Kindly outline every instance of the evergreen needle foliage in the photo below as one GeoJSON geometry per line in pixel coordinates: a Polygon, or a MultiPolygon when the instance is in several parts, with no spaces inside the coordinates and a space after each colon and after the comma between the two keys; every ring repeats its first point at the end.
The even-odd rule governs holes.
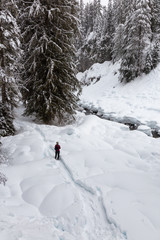
{"type": "Polygon", "coordinates": [[[73,60],[75,54],[74,39],[78,30],[77,7],[77,2],[74,0],[71,1],[67,0],[60,0],[56,1],[48,0],[36,0],[32,1],[24,0],[20,5],[22,9],[20,19],[23,41],[24,59],[23,57],[24,71],[22,75],[22,79],[24,83],[25,89],[23,92],[23,98],[26,105],[26,109],[25,113],[29,115],[34,113],[38,119],[44,120],[42,122],[49,123],[55,119],[62,121],[67,113],[71,116],[75,113],[75,109],[77,105],[77,97],[74,92],[80,89],[79,83],[75,76],[75,66],[73,60]]]}
{"type": "Polygon", "coordinates": [[[16,80],[17,72],[17,67],[16,63],[20,53],[19,48],[19,29],[17,25],[16,19],[17,13],[17,6],[14,0],[1,0],[0,3],[0,105],[1,103],[0,110],[0,135],[4,136],[9,135],[14,133],[13,120],[13,108],[17,105],[18,91],[18,86],[16,80]]]}
{"type": "Polygon", "coordinates": [[[13,117],[9,107],[8,107],[0,102],[0,136],[5,136],[14,135],[15,131],[13,123],[13,117]]]}
{"type": "Polygon", "coordinates": [[[159,55],[160,43],[160,0],[108,0],[108,7],[101,7],[100,0],[94,0],[84,5],[83,0],[80,0],[80,20],[81,24],[80,28],[81,34],[81,38],[77,40],[78,52],[77,57],[78,67],[80,71],[83,71],[90,67],[93,63],[108,61],[112,60],[113,62],[120,61],[120,81],[125,82],[125,83],[130,81],[144,73],[149,73],[154,68],[155,68],[160,61],[159,55]]]}

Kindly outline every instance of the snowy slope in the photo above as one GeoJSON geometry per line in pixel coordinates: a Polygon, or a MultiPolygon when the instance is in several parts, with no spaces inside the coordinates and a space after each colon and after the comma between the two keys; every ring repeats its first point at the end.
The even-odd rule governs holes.
{"type": "Polygon", "coordinates": [[[148,75],[144,75],[125,85],[118,81],[118,72],[119,64],[112,65],[110,62],[106,62],[102,64],[95,64],[88,70],[83,73],[78,73],[78,78],[85,83],[90,82],[90,78],[91,79],[95,78],[92,84],[89,86],[84,87],[81,99],[82,104],[90,108],[95,108],[100,109],[101,112],[114,119],[121,120],[126,117],[134,120],[135,119],[139,121],[143,124],[150,126],[148,127],[160,128],[160,65],[148,75]],[[95,83],[95,82],[98,77],[99,81],[95,83]]]}
{"type": "MultiPolygon", "coordinates": [[[[131,240],[160,240],[160,235],[160,138],[154,139],[139,131],[130,131],[127,126],[115,122],[104,120],[92,115],[86,117],[84,113],[77,113],[76,124],[60,127],[36,124],[30,120],[21,116],[23,109],[19,109],[16,116],[15,125],[17,129],[17,135],[10,137],[2,138],[2,151],[9,164],[0,164],[0,171],[6,175],[8,179],[6,186],[0,185],[0,240],[131,240]],[[62,148],[60,161],[54,160],[54,146],[56,141],[59,141],[62,148]]],[[[142,124],[160,126],[159,105],[159,92],[160,86],[159,75],[160,65],[155,71],[124,86],[118,82],[117,64],[113,66],[106,62],[102,64],[96,64],[89,70],[84,73],[79,73],[79,79],[87,82],[92,79],[92,84],[84,87],[81,98],[82,104],[90,108],[96,108],[101,112],[116,119],[125,117],[138,119],[142,124]]]]}
{"type": "Polygon", "coordinates": [[[17,136],[2,138],[3,150],[8,157],[9,165],[1,165],[1,170],[9,178],[6,186],[0,185],[0,240],[48,240],[52,239],[59,240],[126,240],[160,240],[160,216],[159,212],[160,192],[160,177],[159,173],[160,169],[160,139],[155,139],[147,136],[143,133],[136,131],[129,131],[127,127],[120,124],[100,119],[95,116],[86,116],[82,114],[78,114],[76,124],[64,127],[59,127],[35,124],[22,117],[18,117],[15,122],[18,132],[17,136]],[[61,161],[55,161],[53,147],[57,139],[62,147],[61,155],[62,157],[61,161]]]}

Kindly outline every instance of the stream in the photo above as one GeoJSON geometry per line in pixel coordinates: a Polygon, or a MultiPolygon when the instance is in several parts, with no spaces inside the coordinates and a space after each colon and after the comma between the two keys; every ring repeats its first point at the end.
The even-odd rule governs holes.
{"type": "Polygon", "coordinates": [[[130,117],[117,118],[110,115],[112,114],[108,113],[105,113],[105,114],[94,107],[93,109],[89,108],[85,105],[86,106],[80,105],[80,111],[82,111],[87,115],[95,115],[100,118],[103,119],[115,122],[128,126],[131,131],[135,130],[143,132],[147,135],[154,138],[160,138],[160,127],[156,126],[156,123],[154,127],[150,125],[153,125],[153,123],[148,123],[150,124],[146,125],[142,123],[138,120],[134,118],[130,117]]]}

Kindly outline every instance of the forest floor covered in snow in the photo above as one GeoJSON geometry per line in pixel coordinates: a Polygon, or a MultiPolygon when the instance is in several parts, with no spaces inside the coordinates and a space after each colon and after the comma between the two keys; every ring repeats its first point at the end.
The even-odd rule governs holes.
{"type": "MultiPolygon", "coordinates": [[[[6,175],[8,180],[5,186],[0,185],[0,240],[121,240],[160,240],[160,234],[160,148],[160,138],[153,138],[140,131],[130,131],[128,127],[119,123],[105,120],[92,115],[87,116],[83,113],[78,113],[74,124],[61,127],[37,124],[26,118],[21,116],[23,109],[19,108],[16,114],[15,125],[18,133],[14,136],[2,138],[2,152],[8,163],[0,164],[0,171],[6,175]],[[54,145],[58,140],[62,148],[60,161],[54,160],[54,145]]],[[[87,76],[95,77],[100,76],[100,81],[84,87],[81,98],[81,103],[92,108],[97,108],[105,114],[110,114],[116,118],[131,117],[139,120],[145,127],[151,123],[155,126],[160,126],[160,108],[158,104],[160,97],[160,81],[154,76],[159,73],[159,68],[143,78],[124,86],[118,83],[116,71],[117,66],[112,66],[107,63],[94,65],[91,70],[78,76],[87,82],[91,79],[87,76]]]]}

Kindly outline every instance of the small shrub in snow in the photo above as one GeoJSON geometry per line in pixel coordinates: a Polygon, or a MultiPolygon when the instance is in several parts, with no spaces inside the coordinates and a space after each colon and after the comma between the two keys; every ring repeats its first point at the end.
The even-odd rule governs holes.
{"type": "Polygon", "coordinates": [[[1,185],[3,182],[4,186],[7,180],[6,176],[4,174],[0,173],[0,183],[1,185]]]}

